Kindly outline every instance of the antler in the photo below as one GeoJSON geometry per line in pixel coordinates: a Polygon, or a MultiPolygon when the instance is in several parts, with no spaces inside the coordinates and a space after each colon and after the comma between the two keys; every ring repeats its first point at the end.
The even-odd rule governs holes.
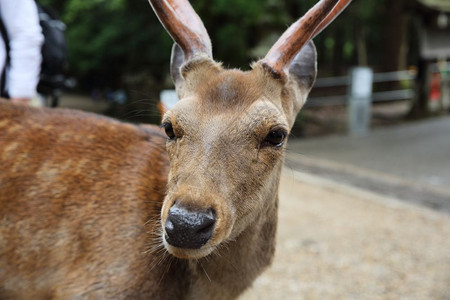
{"type": "Polygon", "coordinates": [[[206,30],[201,20],[187,0],[148,0],[161,23],[176,43],[180,46],[184,53],[186,60],[188,60],[193,57],[196,53],[204,53],[211,57],[212,57],[212,48],[210,39],[206,30]]]}
{"type": "Polygon", "coordinates": [[[352,0],[340,0],[335,6],[333,9],[324,20],[320,23],[319,27],[316,28],[311,39],[315,37],[324,29],[331,23],[332,23],[337,16],[349,5],[352,0]]]}
{"type": "Polygon", "coordinates": [[[263,65],[269,68],[269,69],[276,77],[281,78],[285,76],[285,68],[288,68],[295,55],[299,52],[304,45],[318,34],[341,13],[352,0],[321,0],[302,17],[298,21],[291,25],[273,46],[263,60],[261,61],[263,65]]]}

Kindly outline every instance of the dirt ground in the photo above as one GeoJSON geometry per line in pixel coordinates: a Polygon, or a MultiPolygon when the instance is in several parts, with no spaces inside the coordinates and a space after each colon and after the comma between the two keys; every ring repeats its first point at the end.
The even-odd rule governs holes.
{"type": "Polygon", "coordinates": [[[279,228],[277,242],[277,252],[272,266],[256,280],[253,287],[244,294],[240,299],[432,299],[450,299],[450,219],[449,215],[412,205],[306,174],[285,169],[281,183],[280,194],[279,228]]]}

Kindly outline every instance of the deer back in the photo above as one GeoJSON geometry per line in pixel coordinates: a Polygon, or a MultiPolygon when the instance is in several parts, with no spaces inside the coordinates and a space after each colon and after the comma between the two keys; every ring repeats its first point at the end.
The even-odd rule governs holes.
{"type": "MultiPolygon", "coordinates": [[[[167,282],[162,279],[165,272],[167,278],[175,278],[180,275],[169,276],[173,269],[157,265],[167,257],[154,255],[151,250],[160,238],[160,212],[164,195],[168,169],[168,159],[164,148],[165,140],[158,127],[130,125],[92,114],[60,109],[36,109],[13,105],[5,101],[0,102],[0,298],[38,299],[83,297],[116,298],[132,297],[136,299],[152,295],[158,298],[179,298],[182,287],[171,292],[167,282]]],[[[177,286],[177,282],[170,280],[170,287],[177,286]]]]}

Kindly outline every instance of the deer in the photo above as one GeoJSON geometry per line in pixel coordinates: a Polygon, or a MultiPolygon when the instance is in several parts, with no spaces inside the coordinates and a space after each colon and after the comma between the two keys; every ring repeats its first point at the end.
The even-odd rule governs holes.
{"type": "Polygon", "coordinates": [[[288,135],[297,114],[305,102],[316,76],[316,50],[311,40],[329,24],[349,4],[351,0],[321,0],[283,34],[264,58],[252,64],[251,70],[226,69],[212,58],[211,42],[202,22],[187,0],[149,0],[151,6],[173,40],[170,72],[180,100],[163,114],[161,126],[130,124],[99,115],[75,110],[25,107],[0,99],[0,299],[236,299],[269,266],[274,255],[278,205],[278,189],[288,135]]]}

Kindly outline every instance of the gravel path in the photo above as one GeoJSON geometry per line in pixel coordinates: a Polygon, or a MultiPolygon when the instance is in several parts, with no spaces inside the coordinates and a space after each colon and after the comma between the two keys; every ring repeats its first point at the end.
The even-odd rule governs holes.
{"type": "Polygon", "coordinates": [[[286,170],[281,181],[278,240],[276,256],[272,266],[254,283],[254,287],[245,293],[241,299],[423,299],[450,299],[450,218],[447,214],[408,204],[375,194],[302,173],[286,170]]]}

